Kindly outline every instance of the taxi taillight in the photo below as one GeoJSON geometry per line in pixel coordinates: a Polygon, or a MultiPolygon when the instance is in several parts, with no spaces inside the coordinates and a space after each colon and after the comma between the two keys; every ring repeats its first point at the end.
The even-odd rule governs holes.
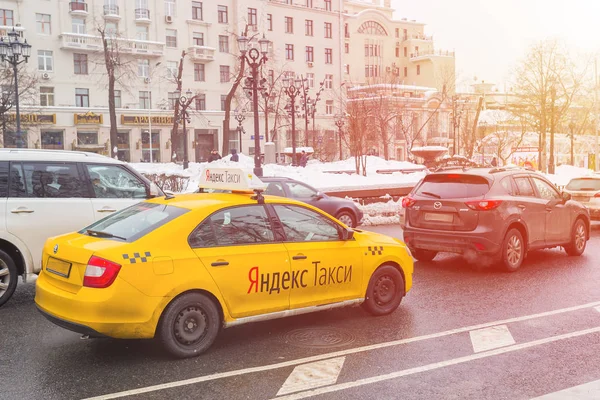
{"type": "Polygon", "coordinates": [[[84,287],[99,288],[107,288],[114,282],[120,270],[121,265],[99,257],[92,256],[87,264],[84,276],[83,285],[84,287]]]}

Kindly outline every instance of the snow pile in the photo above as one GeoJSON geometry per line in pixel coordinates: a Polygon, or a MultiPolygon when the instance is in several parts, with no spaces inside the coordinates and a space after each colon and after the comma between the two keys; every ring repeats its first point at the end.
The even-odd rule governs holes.
{"type": "MultiPolygon", "coordinates": [[[[353,171],[355,166],[353,157],[347,160],[328,163],[322,163],[316,160],[310,160],[306,168],[274,164],[263,165],[264,176],[274,176],[289,177],[308,184],[322,191],[364,189],[372,189],[394,187],[412,187],[425,176],[425,171],[418,171],[424,167],[412,163],[395,161],[388,161],[370,155],[367,159],[367,177],[355,174],[336,174],[328,173],[324,171],[353,171]],[[404,174],[397,172],[390,174],[376,174],[377,169],[393,169],[416,170],[415,173],[404,174]]],[[[188,170],[183,170],[182,166],[174,163],[132,163],[133,167],[141,173],[171,176],[180,176],[190,178],[187,187],[182,191],[191,192],[197,190],[200,175],[208,163],[190,163],[188,170]]],[[[209,165],[216,167],[235,166],[251,170],[254,166],[254,159],[243,154],[239,154],[239,162],[230,162],[230,155],[209,165]]]]}
{"type": "Polygon", "coordinates": [[[597,176],[593,170],[567,165],[562,165],[557,167],[556,166],[555,174],[546,174],[546,177],[553,183],[558,186],[564,187],[568,184],[571,179],[579,177],[590,176],[597,176]]]}
{"type": "Polygon", "coordinates": [[[402,197],[395,202],[389,195],[381,198],[388,198],[387,202],[374,203],[363,205],[357,204],[359,208],[363,211],[364,215],[361,225],[365,226],[369,226],[389,224],[400,224],[400,215],[404,213],[404,210],[401,205],[402,203],[402,197]]]}

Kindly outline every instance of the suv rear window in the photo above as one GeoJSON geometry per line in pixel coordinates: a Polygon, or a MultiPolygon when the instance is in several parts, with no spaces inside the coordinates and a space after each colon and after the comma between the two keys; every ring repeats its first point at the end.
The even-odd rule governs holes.
{"type": "Polygon", "coordinates": [[[189,211],[189,210],[177,207],[162,204],[146,203],[145,202],[136,204],[113,214],[83,229],[79,233],[98,237],[115,238],[131,242],[138,239],[189,211]]]}
{"type": "Polygon", "coordinates": [[[416,194],[421,196],[440,199],[467,198],[476,197],[480,197],[486,194],[489,190],[489,183],[484,177],[475,175],[455,174],[433,174],[425,177],[422,183],[416,190],[416,194]]]}
{"type": "Polygon", "coordinates": [[[567,190],[586,191],[596,191],[600,190],[600,179],[588,178],[577,178],[570,181],[566,187],[567,190]]]}

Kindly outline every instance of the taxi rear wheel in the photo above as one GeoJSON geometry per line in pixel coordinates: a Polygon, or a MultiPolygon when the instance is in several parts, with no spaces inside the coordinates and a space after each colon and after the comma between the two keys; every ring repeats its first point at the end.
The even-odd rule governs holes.
{"type": "Polygon", "coordinates": [[[377,316],[388,314],[396,310],[405,294],[405,284],[401,273],[395,267],[388,265],[384,265],[377,269],[371,277],[367,290],[365,302],[363,304],[366,310],[373,315],[377,316]]]}
{"type": "Polygon", "coordinates": [[[218,335],[221,321],[219,312],[213,301],[202,293],[188,293],[177,298],[168,305],[163,314],[158,331],[158,337],[165,349],[174,356],[180,358],[194,357],[206,351],[212,344],[218,335]]]}

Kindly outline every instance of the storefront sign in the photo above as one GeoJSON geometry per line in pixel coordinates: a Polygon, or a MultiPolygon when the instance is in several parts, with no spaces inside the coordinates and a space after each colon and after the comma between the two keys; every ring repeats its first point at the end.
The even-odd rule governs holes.
{"type": "MultiPolygon", "coordinates": [[[[56,114],[20,114],[21,123],[26,124],[56,124],[56,114]]],[[[9,121],[16,121],[16,114],[11,114],[9,117],[9,121]]]]}
{"type": "Polygon", "coordinates": [[[81,114],[74,114],[74,123],[77,124],[102,124],[103,122],[103,115],[101,114],[96,114],[92,112],[87,112],[89,113],[81,114]]]}
{"type": "MultiPolygon", "coordinates": [[[[149,123],[148,116],[121,115],[121,125],[148,125],[149,123]]],[[[151,119],[152,125],[173,125],[174,119],[173,121],[173,116],[152,116],[151,119]]]]}

